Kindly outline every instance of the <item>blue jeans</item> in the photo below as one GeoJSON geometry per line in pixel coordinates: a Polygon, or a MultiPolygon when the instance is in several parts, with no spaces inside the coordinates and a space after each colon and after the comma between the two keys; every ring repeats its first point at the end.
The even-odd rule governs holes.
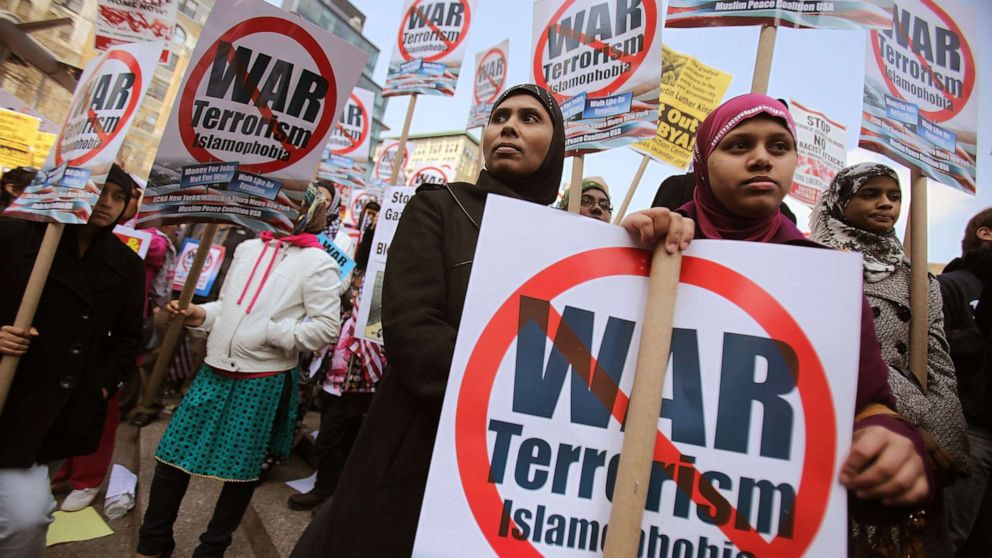
{"type": "Polygon", "coordinates": [[[992,475],[992,432],[969,425],[968,432],[971,457],[971,476],[958,480],[944,491],[951,547],[959,558],[972,557],[992,557],[992,484],[989,479],[992,475]]]}

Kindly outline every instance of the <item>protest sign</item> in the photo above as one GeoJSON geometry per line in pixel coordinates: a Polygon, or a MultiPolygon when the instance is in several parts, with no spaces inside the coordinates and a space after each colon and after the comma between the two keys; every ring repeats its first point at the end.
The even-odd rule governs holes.
{"type": "Polygon", "coordinates": [[[418,165],[413,171],[408,185],[414,188],[426,183],[439,184],[445,184],[454,181],[455,175],[455,170],[450,164],[439,162],[429,162],[418,165]]]}
{"type": "Polygon", "coordinates": [[[390,62],[383,91],[384,96],[411,94],[421,94],[453,96],[460,71],[465,48],[465,40],[475,13],[476,0],[441,0],[437,1],[405,0],[396,44],[390,62]]]}
{"type": "Polygon", "coordinates": [[[146,258],[153,236],[151,232],[141,230],[137,230],[127,226],[121,225],[115,225],[113,232],[123,243],[134,251],[142,260],[146,258]]]}
{"type": "Polygon", "coordinates": [[[815,205],[822,194],[829,186],[833,178],[846,164],[847,150],[846,146],[847,128],[818,111],[807,108],[795,100],[790,98],[789,108],[795,123],[798,162],[792,185],[789,194],[794,198],[811,207],[815,205]]]}
{"type": "Polygon", "coordinates": [[[333,155],[328,152],[318,168],[317,178],[332,181],[341,191],[349,191],[353,188],[364,189],[367,184],[370,171],[370,162],[357,161],[350,158],[333,155]]]}
{"type": "MultiPolygon", "coordinates": [[[[203,265],[201,273],[199,273],[194,294],[198,296],[208,296],[219,274],[225,255],[225,247],[221,245],[211,245],[203,265]]],[[[199,241],[191,238],[186,238],[183,243],[177,260],[172,289],[176,291],[181,291],[186,282],[192,268],[199,241]]]]}
{"type": "Polygon", "coordinates": [[[415,193],[414,189],[406,187],[389,187],[384,190],[382,205],[373,239],[359,304],[359,314],[356,319],[355,333],[357,337],[376,343],[382,344],[381,301],[384,275],[387,263],[388,250],[405,206],[415,193]]]}
{"type": "Polygon", "coordinates": [[[661,67],[657,62],[661,57],[662,20],[659,0],[647,0],[635,3],[619,0],[538,0],[534,5],[533,34],[534,45],[532,72],[534,82],[552,92],[561,104],[566,126],[566,154],[576,154],[600,151],[647,139],[655,135],[658,117],[657,85],[661,78],[661,67]]]}
{"type": "Polygon", "coordinates": [[[475,75],[472,104],[466,128],[483,127],[487,125],[494,101],[505,88],[507,75],[508,61],[508,40],[504,40],[497,45],[476,55],[475,75]]]}
{"type": "Polygon", "coordinates": [[[21,166],[32,166],[33,156],[32,147],[37,134],[40,123],[40,119],[30,115],[10,110],[0,108],[0,167],[11,168],[21,166]]]}
{"type": "Polygon", "coordinates": [[[976,193],[976,170],[978,111],[979,102],[977,68],[973,43],[977,38],[974,13],[966,4],[955,2],[942,2],[939,6],[932,0],[901,0],[894,12],[887,30],[870,32],[867,47],[863,110],[859,146],[885,155],[905,165],[919,169],[923,174],[941,183],[971,194],[976,193]]]}
{"type": "Polygon", "coordinates": [[[757,25],[825,29],[855,29],[888,27],[893,1],[889,0],[731,0],[723,1],[701,0],[670,0],[665,26],[672,28],[723,26],[753,26],[757,25]]]}
{"type": "Polygon", "coordinates": [[[203,29],[180,87],[176,104],[168,119],[160,146],[154,162],[138,221],[138,228],[184,222],[231,222],[257,230],[291,231],[306,185],[313,177],[334,122],[358,78],[368,55],[315,25],[259,0],[232,0],[212,12],[203,29]]]}
{"type": "Polygon", "coordinates": [[[334,259],[338,266],[339,270],[339,276],[342,280],[356,267],[356,262],[343,250],[335,244],[334,240],[321,233],[317,238],[327,253],[334,259]]]}
{"type": "Polygon", "coordinates": [[[691,159],[697,128],[704,118],[720,104],[732,80],[732,75],[705,64],[693,57],[663,46],[659,117],[656,137],[632,146],[636,150],[681,169],[687,168],[691,159]]]}
{"type": "Polygon", "coordinates": [[[381,202],[381,190],[373,188],[373,190],[359,189],[352,189],[350,198],[347,204],[344,219],[344,224],[354,227],[359,226],[359,220],[363,211],[368,204],[373,201],[377,203],[381,202]]]}
{"type": "Polygon", "coordinates": [[[360,88],[355,88],[351,93],[328,141],[328,149],[331,154],[342,157],[347,157],[357,161],[365,161],[369,160],[371,143],[370,132],[375,99],[375,92],[360,88]]]}
{"type": "Polygon", "coordinates": [[[102,0],[98,3],[95,36],[95,49],[101,51],[116,45],[137,42],[160,40],[164,41],[166,46],[161,51],[160,62],[168,62],[169,51],[167,46],[171,40],[176,20],[178,0],[102,0]]]}
{"type": "MultiPolygon", "coordinates": [[[[649,257],[622,229],[496,196],[487,203],[445,397],[414,549],[415,556],[462,556],[468,547],[478,556],[599,556],[605,536],[644,309],[649,257]]],[[[847,538],[846,493],[836,478],[851,441],[857,374],[861,311],[860,257],[854,254],[748,242],[695,241],[683,257],[668,370],[643,523],[641,556],[842,556],[847,538]],[[799,264],[816,284],[797,290],[794,280],[772,270],[799,264]]]]}
{"type": "Polygon", "coordinates": [[[407,168],[410,163],[412,153],[416,146],[416,141],[408,140],[401,146],[401,141],[391,140],[383,140],[377,149],[371,176],[373,181],[385,184],[389,184],[394,171],[394,163],[400,159],[399,168],[400,176],[399,185],[406,184],[407,168]]]}
{"type": "Polygon", "coordinates": [[[71,100],[67,116],[50,152],[35,179],[7,210],[6,214],[30,220],[79,224],[87,222],[110,168],[114,161],[146,91],[163,45],[159,42],[142,42],[112,47],[88,63],[71,100]]]}

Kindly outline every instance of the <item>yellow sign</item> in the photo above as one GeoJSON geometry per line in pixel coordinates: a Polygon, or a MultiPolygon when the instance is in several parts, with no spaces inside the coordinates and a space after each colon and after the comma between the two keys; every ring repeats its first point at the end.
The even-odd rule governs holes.
{"type": "Polygon", "coordinates": [[[0,109],[0,144],[6,147],[12,147],[19,150],[29,151],[34,142],[40,123],[40,119],[29,115],[5,109],[0,109]]]}
{"type": "Polygon", "coordinates": [[[32,166],[40,168],[49,154],[58,135],[39,131],[36,136],[33,146],[33,161],[32,166]]]}
{"type": "Polygon", "coordinates": [[[695,140],[696,130],[704,118],[720,103],[732,80],[732,75],[702,63],[698,59],[663,46],[663,66],[660,93],[659,119],[656,138],[633,144],[635,149],[651,157],[683,169],[688,168],[695,140]]]}

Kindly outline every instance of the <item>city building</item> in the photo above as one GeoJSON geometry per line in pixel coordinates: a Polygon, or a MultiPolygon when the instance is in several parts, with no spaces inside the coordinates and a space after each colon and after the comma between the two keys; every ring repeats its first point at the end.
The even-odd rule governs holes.
{"type": "MultiPolygon", "coordinates": [[[[453,181],[475,182],[482,167],[481,148],[477,139],[463,130],[458,131],[440,132],[408,135],[408,140],[412,145],[410,158],[403,169],[409,178],[419,169],[428,165],[448,165],[454,169],[453,181]]],[[[378,160],[383,150],[383,144],[374,150],[373,161],[378,160]]],[[[386,142],[393,141],[399,138],[387,138],[386,142]]]]}
{"type": "Polygon", "coordinates": [[[369,58],[364,67],[356,87],[375,92],[375,100],[372,117],[372,124],[369,134],[373,148],[379,143],[382,131],[387,129],[382,121],[385,112],[387,99],[382,95],[382,87],[374,81],[372,77],[380,53],[379,48],[362,34],[366,16],[359,10],[346,0],[282,0],[282,9],[299,14],[303,18],[323,28],[369,54],[369,58]]]}

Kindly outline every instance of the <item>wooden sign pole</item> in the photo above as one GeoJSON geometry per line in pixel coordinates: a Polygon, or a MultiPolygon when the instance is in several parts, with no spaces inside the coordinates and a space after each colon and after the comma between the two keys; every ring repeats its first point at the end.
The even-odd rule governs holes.
{"type": "Polygon", "coordinates": [[[681,265],[681,254],[668,254],[662,239],[655,246],[652,257],[644,321],[633,386],[626,419],[624,439],[618,468],[604,553],[606,558],[625,558],[637,556],[642,523],[655,447],[665,379],[669,357],[677,290],[681,265]]]}
{"type": "MultiPolygon", "coordinates": [[[[159,391],[171,364],[174,353],[182,332],[184,320],[180,315],[170,322],[160,345],[157,357],[151,374],[143,389],[137,408],[137,413],[152,414],[156,412],[156,401],[159,391]]],[[[205,226],[178,301],[180,310],[188,308],[193,297],[203,266],[210,251],[218,224],[210,223],[205,226]]]]}
{"type": "Polygon", "coordinates": [[[574,213],[579,213],[581,205],[581,199],[584,159],[584,155],[573,155],[572,162],[572,167],[571,180],[569,188],[569,198],[568,211],[574,213]]]}
{"type": "MultiPolygon", "coordinates": [[[[49,223],[47,227],[43,238],[13,325],[18,328],[27,330],[31,327],[64,229],[64,223],[49,223]]],[[[2,413],[20,358],[19,356],[5,355],[0,360],[0,413],[2,413]]]]}
{"type": "Polygon", "coordinates": [[[406,162],[404,155],[408,136],[416,104],[417,94],[413,93],[410,97],[407,111],[403,127],[397,148],[396,158],[393,163],[392,175],[390,181],[391,185],[396,186],[398,179],[401,174],[400,171],[402,167],[406,162]]]}
{"type": "Polygon", "coordinates": [[[640,182],[650,160],[650,156],[642,155],[642,160],[634,176],[623,201],[616,214],[613,223],[619,225],[622,221],[628,208],[634,194],[640,182]]]}
{"type": "Polygon", "coordinates": [[[760,94],[767,94],[774,50],[777,31],[777,26],[763,26],[761,29],[752,79],[751,93],[760,94]]]}
{"type": "Polygon", "coordinates": [[[910,326],[910,368],[925,391],[927,390],[928,334],[929,319],[928,310],[928,292],[929,280],[928,276],[927,207],[927,178],[914,166],[911,170],[911,200],[909,230],[907,235],[911,240],[909,248],[911,265],[910,290],[911,321],[910,326]]]}

